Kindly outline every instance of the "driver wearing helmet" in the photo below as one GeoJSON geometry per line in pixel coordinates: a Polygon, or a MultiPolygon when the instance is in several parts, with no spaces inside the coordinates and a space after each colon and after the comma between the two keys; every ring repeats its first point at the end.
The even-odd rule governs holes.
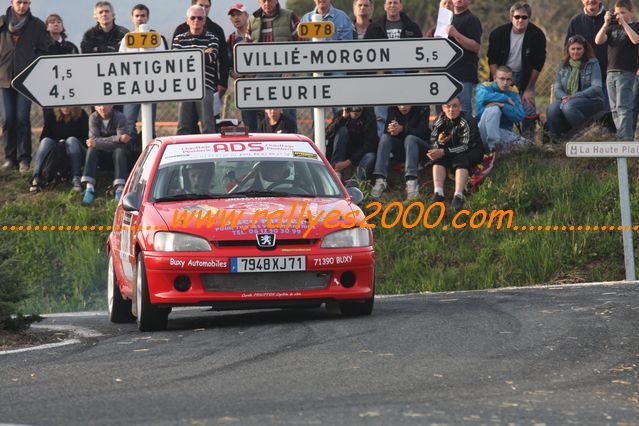
{"type": "Polygon", "coordinates": [[[259,175],[263,190],[264,189],[269,189],[273,184],[291,179],[292,163],[287,161],[263,161],[260,165],[259,175]]]}

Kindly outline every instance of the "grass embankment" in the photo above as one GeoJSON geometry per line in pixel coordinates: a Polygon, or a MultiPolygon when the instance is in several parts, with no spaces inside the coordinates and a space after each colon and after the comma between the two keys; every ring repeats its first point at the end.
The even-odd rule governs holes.
{"type": "MultiPolygon", "coordinates": [[[[562,231],[561,226],[620,226],[616,166],[615,161],[604,159],[586,160],[566,159],[562,153],[552,154],[534,149],[498,158],[494,169],[475,194],[469,195],[465,207],[471,210],[511,210],[515,213],[511,229],[450,229],[416,227],[410,230],[397,226],[391,229],[376,228],[377,276],[377,294],[490,288],[550,283],[624,279],[621,235],[619,231],[562,231]],[[544,227],[557,225],[560,230],[547,231],[544,227]],[[523,225],[536,229],[522,231],[523,225]]],[[[32,296],[23,307],[24,313],[105,308],[105,270],[104,247],[107,231],[0,231],[1,244],[14,252],[13,260],[32,296]]],[[[115,204],[109,195],[100,194],[93,207],[80,206],[81,195],[68,192],[66,188],[29,195],[27,180],[14,173],[0,175],[0,180],[5,192],[0,199],[0,224],[62,226],[111,225],[115,204]]],[[[403,182],[396,177],[381,202],[385,204],[404,198],[403,182]]],[[[428,168],[422,176],[422,200],[427,207],[432,188],[428,168]]],[[[631,168],[631,183],[638,180],[636,168],[631,168]]],[[[453,189],[447,181],[448,199],[453,189]]],[[[430,223],[434,222],[436,214],[432,210],[430,223]]],[[[392,222],[393,214],[389,214],[386,222],[392,222]]],[[[441,224],[450,223],[450,215],[441,224]]],[[[636,199],[636,188],[630,199],[636,199]]]]}

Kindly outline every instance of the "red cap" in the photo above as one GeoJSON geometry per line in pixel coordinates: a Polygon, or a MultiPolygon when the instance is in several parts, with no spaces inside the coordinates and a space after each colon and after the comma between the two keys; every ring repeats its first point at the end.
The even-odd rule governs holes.
{"type": "Polygon", "coordinates": [[[241,3],[237,3],[233,5],[232,5],[228,12],[228,16],[229,15],[234,11],[237,11],[243,13],[247,13],[246,7],[241,3]]]}

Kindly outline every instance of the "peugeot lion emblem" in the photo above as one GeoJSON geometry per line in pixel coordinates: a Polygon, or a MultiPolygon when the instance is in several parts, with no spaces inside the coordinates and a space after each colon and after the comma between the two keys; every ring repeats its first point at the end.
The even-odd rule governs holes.
{"type": "Polygon", "coordinates": [[[258,234],[256,236],[258,248],[275,248],[276,234],[258,234]]]}

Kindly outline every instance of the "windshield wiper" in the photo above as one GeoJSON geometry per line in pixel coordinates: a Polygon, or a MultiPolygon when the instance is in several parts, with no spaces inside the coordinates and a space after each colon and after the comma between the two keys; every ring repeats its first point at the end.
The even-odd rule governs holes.
{"type": "Polygon", "coordinates": [[[177,194],[169,196],[157,198],[154,202],[161,202],[180,201],[193,200],[216,199],[225,198],[228,196],[225,194],[223,195],[219,194],[210,194],[188,193],[183,194],[177,194]]]}
{"type": "Polygon", "coordinates": [[[232,198],[257,197],[279,197],[286,196],[289,194],[280,192],[268,190],[249,190],[245,191],[241,191],[226,194],[227,197],[232,198]]]}

